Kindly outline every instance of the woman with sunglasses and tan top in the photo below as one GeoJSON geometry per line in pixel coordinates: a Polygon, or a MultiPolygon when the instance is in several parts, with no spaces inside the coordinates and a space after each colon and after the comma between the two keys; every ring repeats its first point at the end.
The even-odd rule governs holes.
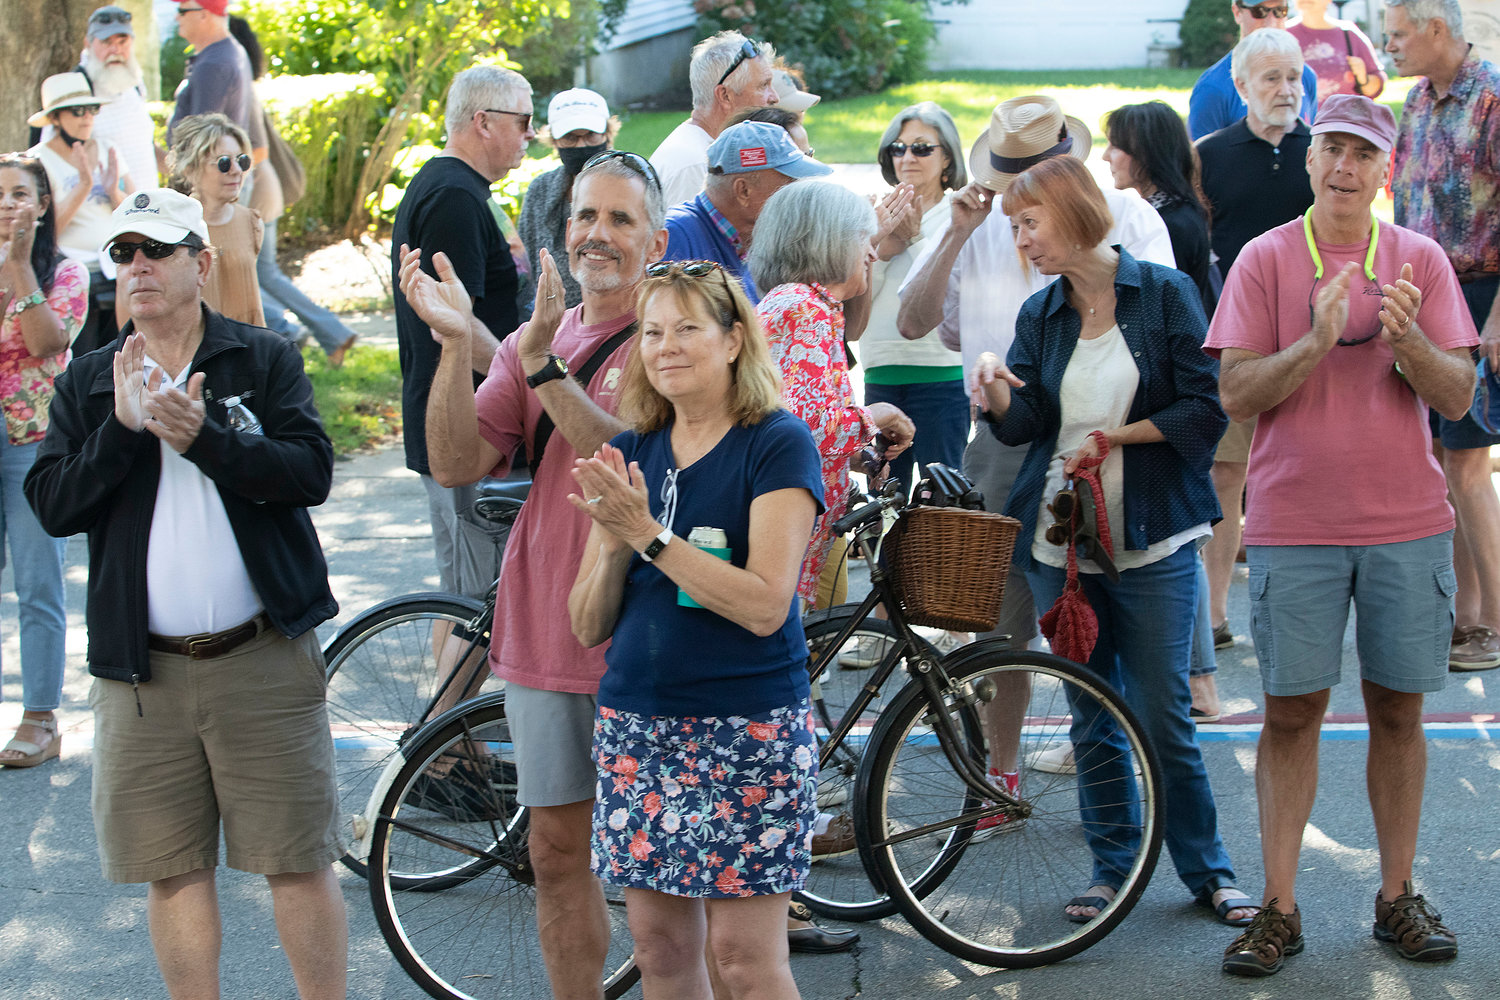
{"type": "Polygon", "coordinates": [[[202,203],[212,245],[218,250],[202,292],[203,302],[233,320],[264,326],[265,320],[256,272],[256,260],[263,237],[263,226],[258,214],[236,202],[251,164],[250,141],[246,132],[221,113],[211,113],[184,118],[175,127],[168,161],[174,179],[188,184],[191,196],[202,203]]]}

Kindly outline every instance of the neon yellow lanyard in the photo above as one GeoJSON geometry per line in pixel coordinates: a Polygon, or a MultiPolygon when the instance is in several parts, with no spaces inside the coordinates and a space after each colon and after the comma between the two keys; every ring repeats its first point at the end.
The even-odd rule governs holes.
{"type": "MultiPolygon", "coordinates": [[[[1321,279],[1324,273],[1324,266],[1315,243],[1312,226],[1312,218],[1313,208],[1310,206],[1304,215],[1304,230],[1307,247],[1315,267],[1315,282],[1321,279]]],[[[1364,264],[1364,273],[1371,282],[1377,280],[1373,265],[1377,251],[1379,228],[1378,220],[1372,211],[1371,216],[1371,233],[1369,245],[1364,264]]]]}

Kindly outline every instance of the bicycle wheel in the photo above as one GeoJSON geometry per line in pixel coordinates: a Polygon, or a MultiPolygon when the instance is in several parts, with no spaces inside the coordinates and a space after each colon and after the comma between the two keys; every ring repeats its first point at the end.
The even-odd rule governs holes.
{"type": "MultiPolygon", "coordinates": [[[[481,680],[498,686],[479,661],[488,650],[488,637],[469,627],[486,607],[478,601],[454,595],[424,593],[398,598],[371,608],[342,628],[324,650],[327,681],[327,706],[334,742],[341,815],[350,819],[345,831],[357,840],[370,794],[392,755],[420,723],[440,683],[455,663],[479,666],[481,680]],[[434,633],[449,630],[447,645],[434,647],[434,633]]],[[[365,866],[346,855],[345,865],[362,876],[365,866]]]]}
{"type": "MultiPolygon", "coordinates": [[[[402,753],[407,757],[381,804],[373,826],[368,878],[373,909],[384,939],[403,969],[429,996],[465,1000],[499,1000],[550,996],[549,981],[538,941],[534,880],[526,844],[526,812],[503,782],[465,779],[451,795],[434,790],[454,784],[459,768],[471,775],[503,771],[513,752],[503,702],[491,702],[465,712],[402,753]]],[[[622,895],[613,890],[607,897],[612,933],[604,983],[607,997],[619,997],[637,978],[622,895]]]]}
{"type": "Polygon", "coordinates": [[[908,685],[880,718],[859,773],[856,824],[862,854],[908,921],[927,939],[966,961],[1002,967],[1029,967],[1062,960],[1098,942],[1126,916],[1144,890],[1157,862],[1162,836],[1162,795],[1156,759],[1132,713],[1113,690],[1077,665],[1052,655],[1010,650],[995,639],[959,648],[942,663],[952,683],[939,707],[918,681],[908,685]],[[1019,723],[1020,809],[995,828],[975,833],[982,819],[997,815],[997,805],[972,791],[940,747],[936,728],[939,711],[957,728],[960,750],[981,766],[987,759],[986,734],[969,720],[992,706],[1019,723]],[[1112,855],[1111,879],[1121,883],[1115,899],[1093,922],[1071,924],[1062,912],[1065,901],[1096,880],[1094,850],[1112,855]],[[1050,745],[1073,740],[1078,774],[1049,774],[1027,768],[1024,762],[1050,745]],[[1087,835],[1080,818],[1080,788],[1113,794],[1106,803],[1095,802],[1087,835]]]}
{"type": "MultiPolygon", "coordinates": [[[[820,916],[847,921],[881,920],[897,911],[887,895],[873,884],[857,851],[841,855],[815,858],[806,885],[796,896],[820,916]]],[[[818,781],[819,811],[832,814],[853,813],[855,778],[874,722],[907,679],[904,656],[846,737],[821,765],[818,781]]],[[[874,673],[876,665],[850,667],[840,664],[837,655],[813,684],[812,704],[821,749],[874,673]]],[[[811,670],[856,614],[858,605],[848,604],[810,613],[803,618],[811,670]]],[[[882,655],[897,642],[897,633],[888,621],[871,617],[862,621],[839,651],[840,656],[874,651],[882,655]]],[[[940,655],[924,642],[924,649],[936,660],[940,655]]]]}

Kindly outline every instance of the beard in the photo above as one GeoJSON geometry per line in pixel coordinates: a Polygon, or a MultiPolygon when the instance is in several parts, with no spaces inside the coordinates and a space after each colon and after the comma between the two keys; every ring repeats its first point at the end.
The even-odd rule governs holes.
{"type": "Polygon", "coordinates": [[[93,86],[94,93],[103,98],[113,98],[142,84],[142,72],[138,61],[133,54],[123,62],[108,63],[98,59],[92,51],[86,49],[82,54],[81,63],[93,86]]]}

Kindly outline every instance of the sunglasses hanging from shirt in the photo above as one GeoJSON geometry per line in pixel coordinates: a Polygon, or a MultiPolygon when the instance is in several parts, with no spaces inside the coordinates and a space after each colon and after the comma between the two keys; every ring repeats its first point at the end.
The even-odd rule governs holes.
{"type": "MultiPolygon", "coordinates": [[[[1312,226],[1312,216],[1313,210],[1310,206],[1303,217],[1306,244],[1315,269],[1314,280],[1309,296],[1309,323],[1314,322],[1316,293],[1325,271],[1323,262],[1314,238],[1312,226]]],[[[1366,278],[1374,284],[1378,293],[1380,288],[1374,269],[1374,263],[1378,245],[1379,221],[1372,212],[1370,241],[1363,268],[1366,278]]],[[[1337,346],[1358,346],[1378,337],[1382,327],[1378,325],[1374,332],[1359,338],[1350,340],[1340,337],[1336,342],[1337,346]]]]}

